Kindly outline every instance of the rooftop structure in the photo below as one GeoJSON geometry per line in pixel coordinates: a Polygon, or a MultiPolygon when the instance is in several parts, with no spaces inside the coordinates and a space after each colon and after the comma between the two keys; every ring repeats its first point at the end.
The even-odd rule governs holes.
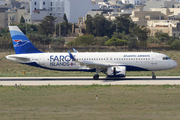
{"type": "Polygon", "coordinates": [[[180,23],[179,21],[169,20],[149,20],[148,19],[147,24],[148,27],[151,31],[150,35],[154,36],[156,32],[168,33],[170,37],[171,36],[178,37],[180,36],[180,23]]]}

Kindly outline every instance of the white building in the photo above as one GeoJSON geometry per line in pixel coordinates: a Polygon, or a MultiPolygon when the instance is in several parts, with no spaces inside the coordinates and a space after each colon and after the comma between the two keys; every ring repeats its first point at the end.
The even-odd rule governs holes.
{"type": "Polygon", "coordinates": [[[122,0],[122,3],[127,4],[140,5],[146,3],[146,0],[122,0]]]}
{"type": "Polygon", "coordinates": [[[49,14],[50,15],[51,15],[58,18],[61,17],[63,17],[64,11],[64,0],[32,0],[30,3],[30,15],[34,14],[33,13],[33,11],[37,10],[42,9],[49,11],[50,11],[49,14]]]}
{"type": "Polygon", "coordinates": [[[78,22],[78,18],[86,15],[88,11],[92,11],[92,9],[99,9],[99,6],[96,4],[92,4],[92,0],[64,0],[64,13],[66,14],[68,21],[72,23],[76,23],[78,22]]]}
{"type": "Polygon", "coordinates": [[[64,13],[65,13],[69,22],[73,23],[77,23],[80,16],[84,16],[86,15],[88,11],[92,11],[92,9],[97,9],[100,7],[96,4],[92,4],[92,1],[90,0],[32,0],[30,4],[30,14],[34,20],[35,20],[37,16],[39,21],[41,19],[39,18],[46,16],[45,13],[47,13],[47,15],[51,15],[57,18],[56,21],[61,21],[63,17],[64,13]],[[44,14],[43,15],[39,14],[39,17],[36,12],[36,14],[34,14],[36,10],[41,10],[45,11],[43,12],[44,14]],[[45,12],[46,11],[48,12],[45,12]],[[35,15],[35,18],[34,16],[35,15]]]}

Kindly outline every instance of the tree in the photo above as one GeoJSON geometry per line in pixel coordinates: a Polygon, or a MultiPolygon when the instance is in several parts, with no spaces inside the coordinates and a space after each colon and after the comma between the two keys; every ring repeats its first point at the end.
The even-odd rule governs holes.
{"type": "Polygon", "coordinates": [[[20,23],[20,24],[24,24],[25,22],[25,20],[23,16],[21,14],[20,23]]]}
{"type": "Polygon", "coordinates": [[[72,24],[70,23],[68,23],[68,27],[66,29],[65,26],[66,26],[65,23],[66,25],[65,20],[64,22],[56,24],[56,35],[60,36],[66,36],[68,36],[66,35],[72,32],[72,24]],[[60,28],[60,33],[61,31],[60,35],[59,34],[59,26],[60,28]]]}
{"type": "Polygon", "coordinates": [[[66,45],[69,46],[89,46],[93,44],[94,42],[94,36],[92,35],[83,35],[85,36],[80,36],[76,38],[73,42],[70,42],[66,45]]]}
{"type": "Polygon", "coordinates": [[[67,23],[68,23],[68,20],[65,13],[64,12],[63,20],[67,23]]]}
{"type": "Polygon", "coordinates": [[[39,25],[38,30],[40,34],[49,35],[49,34],[53,34],[54,32],[55,27],[54,29],[54,23],[56,18],[52,16],[46,16],[43,20],[39,25]]]}
{"type": "Polygon", "coordinates": [[[65,13],[64,14],[63,18],[64,20],[64,25],[63,25],[65,33],[66,35],[68,32],[68,20],[65,13]]]}
{"type": "Polygon", "coordinates": [[[180,46],[179,48],[180,44],[180,41],[178,40],[176,40],[172,43],[171,48],[171,49],[176,50],[180,50],[180,46]]]}
{"type": "Polygon", "coordinates": [[[148,42],[146,42],[148,38],[148,34],[150,33],[150,30],[144,26],[141,26],[141,27],[136,24],[132,23],[133,24],[129,25],[133,27],[130,27],[130,33],[132,37],[135,37],[139,42],[140,40],[140,45],[146,47],[147,43],[148,42]]]}
{"type": "Polygon", "coordinates": [[[64,46],[65,42],[65,39],[62,37],[58,37],[54,39],[52,39],[51,44],[54,45],[60,46],[64,46]]]}
{"type": "Polygon", "coordinates": [[[108,40],[105,44],[107,46],[117,46],[115,47],[119,46],[122,46],[127,45],[127,40],[118,39],[113,37],[112,38],[108,40]]]}
{"type": "Polygon", "coordinates": [[[86,33],[89,34],[93,34],[93,30],[92,21],[92,16],[91,15],[87,15],[87,20],[85,21],[86,27],[86,33]]]}
{"type": "MultiPolygon", "coordinates": [[[[115,19],[114,24],[118,26],[116,26],[117,28],[117,32],[118,32],[122,33],[124,30],[125,34],[129,34],[130,33],[129,29],[131,24],[129,23],[131,23],[130,18],[126,17],[116,17],[116,21],[115,19]]],[[[132,27],[132,26],[131,25],[131,27],[132,27]]]]}
{"type": "Polygon", "coordinates": [[[30,33],[37,33],[38,29],[38,26],[36,25],[26,23],[24,24],[19,24],[18,26],[24,34],[30,33]],[[27,30],[27,33],[26,32],[27,30]]]}
{"type": "Polygon", "coordinates": [[[166,39],[166,41],[169,40],[169,36],[168,33],[164,33],[161,31],[155,33],[155,37],[162,41],[163,43],[166,39]]]}
{"type": "Polygon", "coordinates": [[[98,36],[106,36],[111,37],[112,33],[113,33],[113,29],[112,31],[113,26],[112,21],[109,21],[101,14],[102,15],[96,14],[94,18],[93,16],[92,22],[93,28],[93,35],[98,36]]]}

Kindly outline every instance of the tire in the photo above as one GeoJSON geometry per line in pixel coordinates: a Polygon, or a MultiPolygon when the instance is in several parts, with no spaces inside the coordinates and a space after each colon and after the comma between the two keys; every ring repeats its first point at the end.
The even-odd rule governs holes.
{"type": "Polygon", "coordinates": [[[98,80],[99,79],[99,75],[94,75],[93,78],[94,80],[98,80]]]}

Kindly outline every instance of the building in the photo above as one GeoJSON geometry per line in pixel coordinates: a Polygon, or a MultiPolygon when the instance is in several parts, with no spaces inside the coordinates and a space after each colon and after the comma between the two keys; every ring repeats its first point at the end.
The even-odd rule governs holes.
{"type": "Polygon", "coordinates": [[[127,4],[140,5],[147,3],[146,2],[146,0],[122,0],[122,3],[127,4]]]}
{"type": "Polygon", "coordinates": [[[79,17],[78,19],[78,23],[73,23],[72,26],[72,35],[76,36],[77,35],[82,36],[85,32],[86,30],[85,17],[81,18],[83,17],[79,17]]]}
{"type": "Polygon", "coordinates": [[[143,26],[141,25],[147,26],[147,21],[150,20],[162,20],[166,19],[167,20],[168,19],[166,15],[165,15],[159,11],[133,11],[131,17],[132,21],[136,23],[141,26],[143,26]]]}
{"type": "Polygon", "coordinates": [[[146,11],[150,11],[152,7],[153,8],[175,8],[175,6],[176,2],[174,1],[148,1],[147,3],[146,1],[146,6],[144,6],[143,10],[146,11]]]}
{"type": "Polygon", "coordinates": [[[42,21],[45,16],[50,15],[51,15],[57,18],[56,21],[56,22],[60,22],[58,21],[62,20],[64,13],[64,0],[32,0],[30,3],[30,14],[32,17],[34,22],[35,21],[42,21]],[[36,17],[37,19],[37,20],[35,19],[36,17]],[[38,11],[40,12],[35,12],[38,11]]]}
{"type": "Polygon", "coordinates": [[[110,12],[106,14],[104,14],[104,17],[109,20],[113,20],[111,21],[116,20],[116,17],[124,16],[128,16],[128,18],[131,14],[131,13],[127,11],[122,11],[124,12],[110,12]]]}
{"type": "Polygon", "coordinates": [[[150,8],[151,11],[159,11],[167,16],[171,16],[180,15],[180,8],[150,8]]]}
{"type": "Polygon", "coordinates": [[[92,1],[90,0],[64,0],[64,13],[66,14],[68,21],[72,23],[76,23],[78,18],[81,16],[85,16],[86,15],[88,11],[92,11],[92,9],[97,9],[100,7],[96,4],[92,4],[92,1]]]}
{"type": "Polygon", "coordinates": [[[6,11],[10,8],[12,7],[10,5],[6,5],[5,0],[0,0],[0,29],[2,29],[8,27],[8,13],[6,11]]]}
{"type": "Polygon", "coordinates": [[[37,20],[38,22],[40,19],[40,17],[42,17],[42,21],[45,14],[46,12],[47,15],[51,15],[57,18],[56,21],[57,22],[64,20],[62,19],[64,14],[65,13],[69,22],[73,23],[77,22],[78,17],[81,16],[83,16],[88,13],[87,12],[92,10],[93,8],[97,9],[100,7],[96,4],[92,4],[92,1],[90,0],[32,0],[30,4],[30,16],[31,14],[34,21],[36,17],[33,16],[33,15],[37,16],[37,11],[34,15],[34,10],[35,11],[37,10],[41,12],[39,12],[39,16],[37,20]],[[40,14],[43,13],[43,15],[40,14]]]}
{"type": "Polygon", "coordinates": [[[168,33],[170,37],[171,36],[176,37],[180,37],[180,23],[179,21],[167,20],[149,20],[148,19],[147,24],[148,27],[151,31],[150,35],[154,36],[156,32],[168,33]]]}
{"type": "Polygon", "coordinates": [[[7,5],[11,5],[12,8],[20,8],[21,5],[20,1],[14,0],[6,0],[5,3],[7,5]]]}

